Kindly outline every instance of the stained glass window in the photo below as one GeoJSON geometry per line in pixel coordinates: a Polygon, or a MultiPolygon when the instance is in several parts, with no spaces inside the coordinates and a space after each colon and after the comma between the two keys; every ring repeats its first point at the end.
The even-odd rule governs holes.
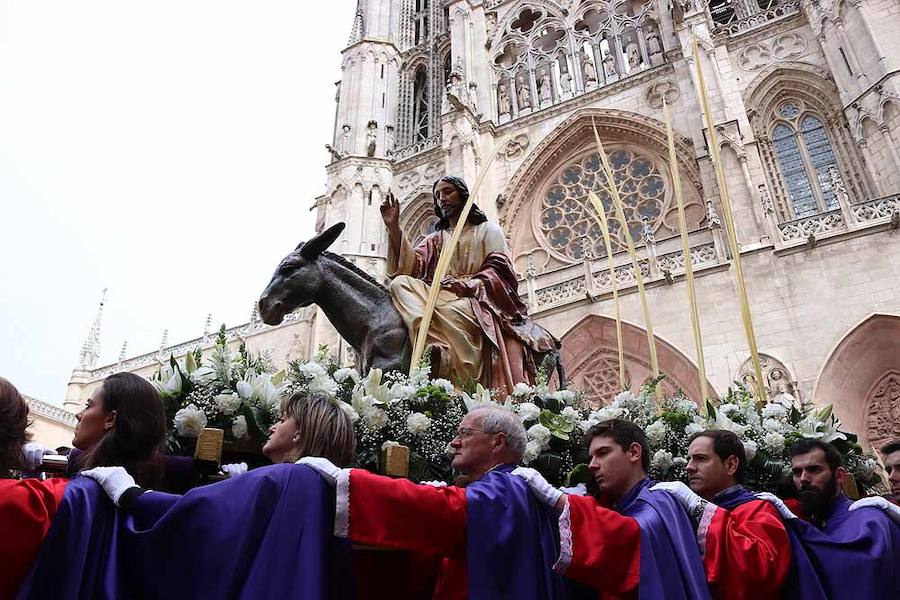
{"type": "Polygon", "coordinates": [[[802,103],[795,101],[786,101],[775,111],[784,121],[779,120],[772,131],[772,140],[778,164],[796,219],[839,208],[831,180],[831,169],[837,168],[837,162],[826,131],[820,119],[803,111],[802,103]]]}
{"type": "MultiPolygon", "coordinates": [[[[595,151],[577,159],[559,169],[551,184],[543,193],[541,212],[538,217],[539,229],[545,240],[553,250],[571,259],[578,260],[583,256],[582,238],[586,237],[593,257],[606,256],[605,247],[600,228],[587,195],[593,189],[606,210],[614,251],[624,248],[622,225],[616,216],[611,197],[605,189],[606,179],[599,156],[595,151]]],[[[663,174],[664,168],[654,159],[634,149],[614,149],[608,156],[623,202],[623,209],[628,227],[635,241],[641,240],[642,230],[641,216],[648,218],[656,230],[666,208],[668,183],[663,174]]]]}

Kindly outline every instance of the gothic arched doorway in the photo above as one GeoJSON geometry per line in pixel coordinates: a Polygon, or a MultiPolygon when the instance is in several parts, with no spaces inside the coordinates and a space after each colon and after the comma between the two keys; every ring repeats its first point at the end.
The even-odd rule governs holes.
{"type": "MultiPolygon", "coordinates": [[[[608,403],[619,390],[618,373],[618,354],[614,319],[599,315],[589,315],[572,327],[562,338],[562,357],[570,384],[587,392],[591,401],[597,403],[608,403]]],[[[656,341],[660,371],[668,376],[662,385],[669,394],[680,388],[694,401],[700,401],[699,372],[695,364],[679,350],[657,336],[656,341]]],[[[622,321],[624,358],[626,370],[626,383],[629,389],[635,391],[651,377],[647,336],[644,328],[622,321]]],[[[708,383],[708,394],[718,397],[712,385],[708,383]]]]}
{"type": "Polygon", "coordinates": [[[835,414],[843,421],[843,429],[858,433],[860,445],[877,448],[890,439],[900,437],[900,316],[875,313],[850,330],[836,346],[825,363],[815,388],[814,400],[817,405],[833,404],[835,414]]]}

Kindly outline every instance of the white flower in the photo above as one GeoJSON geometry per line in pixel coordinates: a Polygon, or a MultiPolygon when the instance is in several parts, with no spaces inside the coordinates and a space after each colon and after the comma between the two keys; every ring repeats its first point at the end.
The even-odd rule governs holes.
{"type": "Polygon", "coordinates": [[[590,418],[598,422],[619,418],[624,413],[624,409],[618,406],[609,405],[591,413],[590,418]]]}
{"type": "Polygon", "coordinates": [[[330,396],[334,396],[338,390],[338,383],[326,374],[314,377],[307,385],[307,391],[311,394],[322,394],[330,396]]]}
{"type": "Polygon", "coordinates": [[[160,379],[151,381],[154,386],[162,397],[174,397],[180,394],[182,390],[182,381],[181,374],[176,370],[166,367],[160,373],[160,379]]]}
{"type": "Polygon", "coordinates": [[[676,400],[674,404],[675,411],[686,413],[691,413],[696,412],[698,408],[697,404],[693,401],[686,398],[681,397],[676,400]]]}
{"type": "Polygon", "coordinates": [[[688,424],[685,428],[685,433],[688,438],[695,434],[705,430],[703,425],[693,422],[688,424]]]}
{"type": "Polygon", "coordinates": [[[299,365],[297,370],[304,376],[312,379],[326,375],[327,375],[327,372],[323,366],[317,362],[307,362],[299,365]]]}
{"type": "Polygon", "coordinates": [[[373,429],[378,430],[384,428],[388,420],[387,414],[385,411],[373,406],[368,409],[363,413],[363,417],[368,425],[373,429]]]}
{"type": "Polygon", "coordinates": [[[763,419],[781,419],[787,416],[787,410],[785,406],[774,402],[772,402],[765,405],[762,410],[762,415],[763,419]]]}
{"type": "Polygon", "coordinates": [[[764,436],[763,441],[764,444],[775,453],[779,453],[784,449],[785,439],[783,435],[775,431],[771,431],[764,436]]]}
{"type": "Polygon", "coordinates": [[[233,419],[232,428],[232,433],[235,439],[238,439],[246,437],[248,430],[248,428],[245,416],[241,415],[233,419]]]}
{"type": "Polygon", "coordinates": [[[680,457],[677,457],[673,458],[673,465],[676,467],[682,468],[686,466],[687,462],[687,460],[683,457],[678,456],[680,457]]]}
{"type": "Polygon", "coordinates": [[[400,383],[394,383],[390,389],[390,398],[393,400],[408,400],[414,397],[418,391],[417,388],[411,385],[407,385],[400,383]]]}
{"type": "Polygon", "coordinates": [[[207,418],[204,412],[191,402],[188,406],[177,411],[174,417],[174,423],[178,435],[185,437],[197,437],[207,424],[207,418]]]}
{"type": "Polygon", "coordinates": [[[463,399],[467,412],[479,406],[492,404],[493,402],[491,390],[484,388],[482,384],[476,384],[476,391],[470,396],[467,392],[462,392],[463,399]]]}
{"type": "Polygon", "coordinates": [[[748,462],[753,460],[758,450],[758,446],[756,442],[752,440],[745,440],[742,441],[745,451],[746,458],[748,462]]]}
{"type": "Polygon", "coordinates": [[[578,424],[579,428],[581,429],[583,433],[587,433],[591,428],[599,422],[590,418],[585,420],[581,420],[578,424]]]}
{"type": "Polygon", "coordinates": [[[400,446],[400,443],[396,441],[388,440],[382,444],[381,449],[383,451],[387,449],[389,447],[393,447],[400,446]]]}
{"type": "Polygon", "coordinates": [[[614,397],[612,404],[614,404],[618,407],[620,405],[626,405],[634,403],[640,399],[631,392],[626,390],[626,391],[621,392],[614,397]]]}
{"type": "Polygon", "coordinates": [[[673,455],[668,451],[660,449],[655,452],[651,461],[651,465],[662,472],[666,472],[674,466],[673,455]]]}
{"type": "Polygon", "coordinates": [[[580,419],[580,413],[574,407],[568,406],[561,411],[560,415],[564,418],[568,420],[572,423],[577,423],[580,419]]]}
{"type": "Polygon", "coordinates": [[[233,415],[240,407],[242,402],[240,397],[237,393],[232,393],[216,395],[213,399],[219,411],[226,415],[233,415]]]}
{"type": "Polygon", "coordinates": [[[515,384],[512,395],[515,397],[523,397],[528,396],[534,393],[534,388],[526,383],[520,382],[515,384]]]}
{"type": "Polygon", "coordinates": [[[433,386],[440,388],[448,394],[453,394],[455,390],[453,384],[448,380],[443,378],[435,379],[431,382],[433,386]]]}
{"type": "Polygon", "coordinates": [[[726,430],[731,431],[740,437],[747,428],[729,419],[721,410],[716,410],[716,418],[713,420],[708,420],[708,428],[711,429],[726,430]]]}
{"type": "Polygon", "coordinates": [[[528,437],[532,440],[540,444],[541,448],[545,449],[549,447],[549,442],[552,435],[550,430],[546,427],[540,424],[534,424],[527,431],[528,437]]]}
{"type": "Polygon", "coordinates": [[[787,424],[786,422],[778,420],[777,418],[765,418],[762,423],[763,429],[770,432],[782,432],[785,428],[787,424]]]}
{"type": "Polygon", "coordinates": [[[554,392],[551,395],[554,399],[567,405],[571,405],[575,398],[576,397],[575,392],[567,389],[562,390],[558,390],[554,392]]]}
{"type": "Polygon", "coordinates": [[[541,410],[535,403],[525,402],[517,405],[517,411],[519,416],[523,423],[525,422],[537,420],[540,414],[541,410]]]}
{"type": "Polygon", "coordinates": [[[351,422],[354,423],[358,421],[360,417],[359,413],[355,409],[351,404],[342,401],[338,401],[339,406],[349,417],[351,422]]]}
{"type": "Polygon", "coordinates": [[[657,420],[650,424],[645,431],[651,445],[658,446],[663,442],[668,429],[665,423],[661,420],[657,420]]]}
{"type": "Polygon", "coordinates": [[[409,380],[410,384],[417,388],[421,388],[428,384],[428,381],[430,373],[430,367],[415,367],[410,370],[409,380]]]}
{"type": "Polygon", "coordinates": [[[726,403],[718,407],[717,412],[727,416],[731,415],[733,413],[741,413],[740,408],[736,405],[732,403],[726,403]]]}
{"type": "Polygon", "coordinates": [[[429,417],[422,413],[414,412],[408,416],[406,422],[408,431],[414,435],[421,435],[427,431],[431,425],[432,421],[429,417]]]}
{"type": "Polygon", "coordinates": [[[333,376],[334,380],[339,383],[343,383],[348,377],[354,382],[358,382],[360,378],[359,374],[357,370],[353,368],[346,367],[336,370],[333,376]]]}
{"type": "Polygon", "coordinates": [[[527,442],[522,461],[522,463],[526,465],[539,457],[541,453],[541,444],[536,441],[532,440],[527,442]]]}
{"type": "Polygon", "coordinates": [[[189,374],[189,378],[192,382],[198,385],[204,385],[213,381],[216,376],[215,372],[212,368],[203,366],[204,367],[199,367],[189,374]]]}

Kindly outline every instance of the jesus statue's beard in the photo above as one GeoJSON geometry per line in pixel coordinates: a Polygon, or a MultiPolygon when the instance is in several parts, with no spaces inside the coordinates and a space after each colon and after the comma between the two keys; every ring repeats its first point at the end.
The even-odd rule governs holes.
{"type": "Polygon", "coordinates": [[[831,478],[822,490],[811,486],[801,488],[798,492],[798,497],[803,510],[816,522],[837,494],[837,486],[836,477],[831,478]]]}

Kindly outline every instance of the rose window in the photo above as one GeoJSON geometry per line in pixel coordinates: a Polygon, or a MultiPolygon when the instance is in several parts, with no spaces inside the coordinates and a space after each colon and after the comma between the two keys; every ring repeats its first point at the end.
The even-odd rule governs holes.
{"type": "MultiPolygon", "coordinates": [[[[605,209],[614,252],[625,247],[622,224],[615,213],[610,195],[606,190],[606,179],[599,156],[596,152],[591,152],[562,167],[543,191],[538,226],[541,235],[552,250],[570,260],[581,260],[586,243],[593,257],[606,256],[605,247],[597,217],[587,195],[592,190],[596,193],[605,209]]],[[[667,208],[667,182],[664,177],[665,167],[659,160],[637,150],[620,148],[612,151],[608,156],[622,200],[626,223],[635,242],[642,239],[643,219],[647,220],[655,232],[667,208]]]]}

